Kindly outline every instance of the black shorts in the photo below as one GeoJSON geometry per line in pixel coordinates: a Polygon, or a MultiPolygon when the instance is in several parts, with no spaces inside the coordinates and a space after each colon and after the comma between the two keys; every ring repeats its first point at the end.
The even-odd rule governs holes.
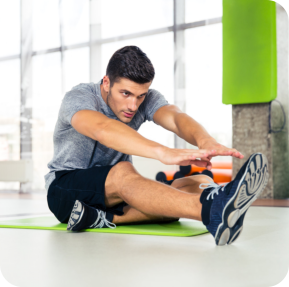
{"type": "Polygon", "coordinates": [[[66,170],[55,172],[56,177],[49,187],[47,197],[48,205],[50,210],[61,223],[68,223],[72,209],[76,200],[80,200],[89,206],[102,210],[106,212],[106,216],[109,221],[112,221],[113,215],[123,215],[123,207],[128,204],[124,202],[108,209],[105,204],[105,183],[107,175],[113,165],[109,166],[103,166],[86,169],[66,170]]]}

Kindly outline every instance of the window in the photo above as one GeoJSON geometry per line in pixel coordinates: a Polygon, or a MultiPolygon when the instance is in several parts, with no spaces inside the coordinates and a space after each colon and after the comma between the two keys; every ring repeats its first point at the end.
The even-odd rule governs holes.
{"type": "MultiPolygon", "coordinates": [[[[33,45],[32,64],[32,76],[25,74],[21,76],[21,50],[20,15],[25,16],[19,0],[11,0],[0,5],[0,37],[5,40],[0,47],[0,130],[0,160],[20,160],[20,137],[21,84],[29,84],[32,88],[32,127],[31,136],[34,171],[33,190],[44,190],[44,176],[48,171],[47,165],[53,156],[53,134],[63,96],[74,86],[91,81],[90,68],[92,64],[90,57],[90,25],[98,25],[98,42],[101,60],[98,64],[101,77],[105,75],[106,67],[110,58],[115,51],[127,45],[135,45],[141,48],[151,60],[155,68],[155,78],[151,86],[163,94],[170,104],[174,103],[175,44],[174,39],[174,0],[148,0],[144,3],[132,0],[49,0],[34,0],[32,7],[26,7],[32,14],[32,40],[33,45]],[[24,83],[26,77],[31,77],[24,83]]],[[[182,26],[185,41],[181,51],[185,56],[185,86],[186,112],[202,124],[220,143],[231,146],[231,106],[222,105],[222,0],[186,0],[184,13],[186,26],[182,26]],[[203,21],[197,28],[193,22],[206,20],[216,18],[213,22],[203,21]]],[[[174,134],[148,121],[138,130],[143,136],[169,147],[174,147],[174,134]]],[[[0,189],[19,189],[19,183],[0,183],[0,189]]],[[[194,148],[188,143],[187,148],[194,148]]],[[[177,1],[177,9],[181,8],[177,1]]]]}
{"type": "Polygon", "coordinates": [[[141,32],[154,29],[161,28],[173,25],[173,0],[147,0],[143,2],[132,0],[124,0],[120,1],[114,0],[102,0],[99,8],[101,12],[101,28],[102,38],[107,38],[129,34],[141,32]]]}
{"type": "Polygon", "coordinates": [[[89,0],[62,0],[62,8],[61,6],[62,17],[63,31],[64,45],[70,45],[82,43],[89,42],[89,0]]]}
{"type": "Polygon", "coordinates": [[[53,133],[57,118],[58,112],[61,102],[63,96],[61,90],[61,69],[60,52],[47,54],[33,57],[32,95],[32,116],[33,120],[32,125],[32,146],[33,172],[33,181],[32,188],[35,190],[39,190],[43,189],[43,178],[44,174],[48,173],[47,163],[50,161],[53,155],[53,133]]]}
{"type": "Polygon", "coordinates": [[[89,48],[87,47],[86,47],[78,49],[68,50],[64,52],[64,92],[66,92],[72,89],[72,88],[80,83],[87,83],[90,81],[89,76],[89,48]]]}
{"type": "Polygon", "coordinates": [[[52,0],[48,1],[44,0],[34,0],[33,3],[33,50],[35,51],[48,49],[58,47],[60,46],[60,27],[59,4],[59,0],[52,0]]]}
{"type": "Polygon", "coordinates": [[[205,127],[208,132],[219,142],[227,146],[231,147],[232,129],[232,112],[231,105],[226,105],[222,104],[222,23],[205,27],[201,27],[185,30],[186,52],[186,112],[205,127]]]}
{"type": "Polygon", "coordinates": [[[221,17],[223,13],[222,8],[222,0],[201,0],[203,1],[195,0],[185,0],[186,13],[185,16],[186,22],[192,22],[204,20],[212,18],[221,17]]]}
{"type": "Polygon", "coordinates": [[[0,1],[0,34],[1,38],[0,53],[0,57],[10,56],[12,55],[16,55],[20,53],[20,0],[10,0],[8,1],[0,1]]]}
{"type": "MultiPolygon", "coordinates": [[[[11,61],[0,62],[0,109],[0,160],[20,160],[20,63],[19,59],[9,60],[11,61]]],[[[19,189],[19,183],[15,182],[0,182],[0,189],[11,190],[15,189],[19,189]]]]}

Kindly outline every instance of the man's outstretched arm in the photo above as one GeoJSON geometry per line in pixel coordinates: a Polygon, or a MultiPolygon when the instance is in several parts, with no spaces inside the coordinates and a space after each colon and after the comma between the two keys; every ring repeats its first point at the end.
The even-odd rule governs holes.
{"type": "Polygon", "coordinates": [[[123,123],[113,119],[111,119],[99,112],[90,110],[80,110],[74,114],[71,120],[71,124],[76,131],[99,142],[108,147],[126,154],[135,155],[159,160],[165,164],[174,164],[183,165],[194,164],[206,167],[208,162],[204,161],[198,161],[197,158],[207,157],[215,153],[208,150],[194,150],[186,149],[182,150],[169,148],[150,140],[146,139],[133,129],[123,123]]]}
{"type": "MultiPolygon", "coordinates": [[[[228,148],[220,144],[212,137],[208,133],[205,128],[192,118],[185,113],[180,110],[177,106],[173,105],[168,105],[162,107],[156,111],[153,118],[154,122],[168,130],[173,132],[186,141],[202,149],[216,150],[216,154],[214,156],[220,155],[227,156],[232,156],[238,158],[243,158],[243,156],[240,152],[233,148],[228,148]]],[[[211,155],[207,158],[211,159],[211,155]]]]}

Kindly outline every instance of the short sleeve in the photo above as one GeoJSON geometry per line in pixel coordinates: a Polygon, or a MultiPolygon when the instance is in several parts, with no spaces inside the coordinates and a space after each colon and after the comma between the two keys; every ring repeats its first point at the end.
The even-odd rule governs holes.
{"type": "Polygon", "coordinates": [[[153,121],[153,117],[156,111],[163,106],[168,105],[169,105],[168,101],[165,98],[161,93],[156,90],[152,89],[149,89],[149,91],[143,103],[143,109],[145,114],[145,118],[149,121],[153,121]]]}
{"type": "Polygon", "coordinates": [[[60,120],[66,124],[71,125],[71,120],[74,114],[79,111],[82,110],[87,110],[100,111],[96,96],[92,93],[94,92],[88,87],[85,87],[83,83],[80,85],[75,87],[70,91],[66,93],[62,101],[62,103],[59,112],[59,116],[60,120]]]}

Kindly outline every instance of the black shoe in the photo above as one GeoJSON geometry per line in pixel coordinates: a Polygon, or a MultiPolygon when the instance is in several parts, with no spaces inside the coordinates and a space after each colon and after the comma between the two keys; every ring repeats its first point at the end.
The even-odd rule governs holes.
{"type": "Polygon", "coordinates": [[[86,213],[85,207],[80,200],[76,200],[68,222],[67,230],[74,231],[78,231],[83,229],[94,228],[104,228],[102,227],[116,228],[116,225],[110,222],[106,219],[106,212],[103,211],[98,209],[95,209],[97,213],[97,217],[96,221],[92,224],[87,226],[86,213]]]}
{"type": "Polygon", "coordinates": [[[233,181],[223,186],[221,186],[212,182],[208,184],[204,183],[200,184],[200,188],[204,188],[204,190],[201,196],[201,203],[205,206],[210,206],[209,212],[206,211],[204,214],[202,209],[202,220],[208,230],[214,237],[217,245],[221,245],[230,244],[238,238],[243,228],[243,223],[245,215],[248,209],[257,198],[257,197],[264,189],[268,181],[268,162],[266,156],[260,153],[254,153],[250,157],[242,167],[233,181]]]}

